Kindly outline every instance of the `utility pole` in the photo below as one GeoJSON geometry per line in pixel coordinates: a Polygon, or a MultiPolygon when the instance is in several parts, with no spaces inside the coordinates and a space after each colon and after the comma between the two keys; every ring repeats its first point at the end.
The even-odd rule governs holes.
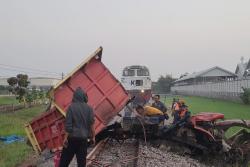
{"type": "Polygon", "coordinates": [[[63,81],[64,77],[64,73],[62,71],[62,77],[61,75],[63,81]]]}
{"type": "Polygon", "coordinates": [[[241,64],[245,63],[244,62],[244,57],[242,55],[241,60],[241,64]]]}

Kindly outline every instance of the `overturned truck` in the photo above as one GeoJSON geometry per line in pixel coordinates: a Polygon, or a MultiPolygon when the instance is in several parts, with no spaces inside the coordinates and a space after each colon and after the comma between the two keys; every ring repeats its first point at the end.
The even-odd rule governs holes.
{"type": "Polygon", "coordinates": [[[38,154],[47,149],[55,152],[62,149],[63,142],[65,135],[64,126],[64,122],[67,109],[71,103],[72,96],[76,88],[80,87],[87,93],[89,100],[89,105],[93,108],[95,116],[95,133],[98,141],[108,137],[116,140],[120,142],[130,138],[139,138],[153,140],[157,139],[172,141],[190,149],[193,154],[219,154],[225,156],[225,161],[231,163],[247,163],[250,157],[250,133],[244,129],[235,134],[229,138],[226,138],[225,134],[228,129],[235,126],[239,126],[250,130],[250,121],[246,120],[224,120],[224,115],[219,113],[201,113],[181,120],[175,124],[167,125],[159,125],[158,121],[148,124],[136,117],[124,117],[117,122],[110,123],[124,108],[132,112],[134,112],[129,103],[133,101],[121,84],[101,61],[102,55],[102,50],[101,46],[63,80],[53,87],[50,93],[52,104],[48,111],[45,112],[25,125],[25,129],[30,142],[35,150],[38,154]]]}
{"type": "Polygon", "coordinates": [[[100,47],[75,69],[60,82],[51,89],[50,93],[52,104],[50,109],[28,123],[25,126],[26,133],[34,149],[38,154],[47,149],[54,151],[60,150],[62,148],[63,142],[65,136],[64,125],[65,116],[68,108],[72,101],[73,94],[76,88],[81,87],[88,94],[88,103],[93,109],[95,117],[95,133],[97,134],[103,130],[108,124],[124,107],[129,99],[128,93],[125,90],[121,84],[101,61],[102,55],[102,47],[100,47]]]}

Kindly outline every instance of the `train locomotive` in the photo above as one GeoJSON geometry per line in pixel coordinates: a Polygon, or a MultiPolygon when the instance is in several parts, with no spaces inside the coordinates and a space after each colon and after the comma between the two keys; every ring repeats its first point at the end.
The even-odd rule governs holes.
{"type": "Polygon", "coordinates": [[[132,97],[134,97],[133,105],[138,104],[143,105],[147,103],[150,100],[151,96],[151,89],[152,83],[149,70],[146,66],[136,65],[131,65],[133,66],[128,66],[123,69],[122,73],[121,82],[123,86],[127,91],[130,95],[132,97]]]}

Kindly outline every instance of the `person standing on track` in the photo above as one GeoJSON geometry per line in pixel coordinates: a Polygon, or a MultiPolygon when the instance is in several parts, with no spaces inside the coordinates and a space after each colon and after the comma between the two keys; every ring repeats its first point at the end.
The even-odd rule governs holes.
{"type": "Polygon", "coordinates": [[[87,139],[90,137],[95,144],[94,123],[94,114],[92,108],[87,104],[88,100],[87,94],[79,87],[75,91],[73,95],[72,103],[68,108],[65,120],[65,128],[66,134],[62,153],[59,165],[59,167],[68,167],[75,154],[76,155],[78,167],[85,167],[86,165],[87,147],[87,139]]]}

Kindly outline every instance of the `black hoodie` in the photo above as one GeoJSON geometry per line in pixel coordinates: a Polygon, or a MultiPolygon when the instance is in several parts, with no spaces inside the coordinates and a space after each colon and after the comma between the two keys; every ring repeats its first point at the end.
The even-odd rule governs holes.
{"type": "Polygon", "coordinates": [[[69,107],[67,111],[65,123],[65,129],[68,134],[69,132],[69,137],[77,138],[82,139],[87,139],[91,134],[91,126],[93,125],[94,121],[94,116],[92,108],[87,104],[88,100],[88,98],[86,94],[81,88],[77,88],[74,93],[72,101],[72,103],[69,107]]]}

